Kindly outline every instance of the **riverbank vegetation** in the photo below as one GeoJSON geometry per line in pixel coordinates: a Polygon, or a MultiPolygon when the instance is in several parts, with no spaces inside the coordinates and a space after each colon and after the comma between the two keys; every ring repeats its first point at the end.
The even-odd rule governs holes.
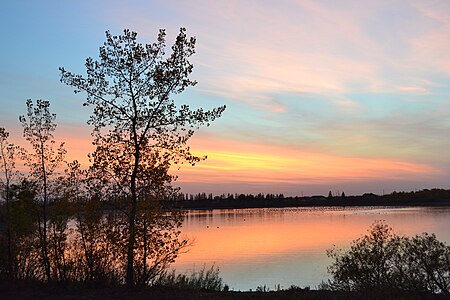
{"type": "Polygon", "coordinates": [[[149,286],[166,274],[168,267],[190,243],[181,237],[182,212],[164,209],[160,200],[177,198],[178,190],[171,185],[176,178],[168,173],[171,165],[185,163],[193,165],[204,158],[193,155],[187,143],[197,129],[208,125],[223,113],[225,106],[210,110],[192,109],[187,105],[176,105],[172,97],[197,83],[189,78],[193,68],[189,60],[195,51],[195,38],[188,36],[182,27],[167,55],[165,30],[160,30],[155,43],[139,44],[136,32],[124,30],[123,35],[115,36],[106,31],[106,41],[100,48],[99,59],[86,58],[86,75],[77,75],[61,67],[61,81],[74,89],[76,93],[86,93],[85,106],[93,106],[93,112],[87,123],[93,127],[92,135],[95,151],[89,154],[90,166],[84,170],[77,161],[66,162],[64,143],[57,145],[54,135],[56,131],[56,115],[50,112],[50,102],[45,100],[26,101],[27,113],[19,118],[23,128],[23,135],[29,146],[19,147],[10,142],[7,130],[0,127],[0,279],[44,282],[50,284],[96,286],[149,286]]]}
{"type": "Polygon", "coordinates": [[[377,221],[371,227],[366,235],[352,242],[348,249],[331,248],[327,253],[334,261],[328,270],[332,277],[328,284],[323,284],[324,288],[337,291],[360,291],[374,293],[380,295],[392,295],[406,293],[442,294],[450,298],[450,246],[438,240],[434,234],[425,233],[411,237],[398,235],[388,225],[381,221],[377,221]]]}

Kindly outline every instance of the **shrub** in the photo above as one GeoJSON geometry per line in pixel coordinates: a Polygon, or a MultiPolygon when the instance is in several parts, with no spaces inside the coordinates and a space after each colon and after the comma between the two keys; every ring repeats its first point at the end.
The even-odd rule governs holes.
{"type": "Polygon", "coordinates": [[[425,233],[411,237],[397,236],[390,227],[381,221],[376,221],[370,228],[367,235],[353,241],[347,250],[334,248],[327,251],[327,255],[335,260],[328,269],[333,278],[329,282],[329,288],[333,290],[357,291],[378,290],[388,292],[403,291],[442,293],[449,296],[450,278],[450,247],[444,243],[437,240],[435,235],[425,233]]]}

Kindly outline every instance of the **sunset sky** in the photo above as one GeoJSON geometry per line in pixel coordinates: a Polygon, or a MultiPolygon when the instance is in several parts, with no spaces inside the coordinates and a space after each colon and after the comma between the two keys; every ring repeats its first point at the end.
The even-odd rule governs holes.
{"type": "Polygon", "coordinates": [[[25,146],[17,116],[25,113],[25,102],[27,98],[51,100],[51,110],[57,114],[57,139],[67,141],[68,159],[78,159],[87,166],[86,154],[92,150],[90,128],[86,123],[92,108],[81,106],[85,97],[59,82],[58,66],[83,75],[85,71],[84,62],[87,57],[98,58],[98,47],[103,43],[105,29],[117,35],[127,28],[138,32],[138,39],[144,43],[154,41],[159,28],[166,28],[169,46],[181,27],[186,27],[188,35],[197,37],[197,51],[192,60],[195,67],[192,77],[200,83],[175,98],[177,102],[207,109],[226,104],[227,108],[222,118],[197,132],[190,144],[196,154],[208,154],[208,160],[191,167],[185,166],[172,170],[179,175],[178,183],[186,193],[206,192],[219,193],[283,193],[287,195],[327,194],[329,190],[348,194],[377,193],[438,187],[450,188],[450,1],[305,1],[301,0],[257,1],[202,1],[139,0],[119,1],[44,1],[1,0],[0,5],[0,126],[11,132],[12,141],[25,146]]]}

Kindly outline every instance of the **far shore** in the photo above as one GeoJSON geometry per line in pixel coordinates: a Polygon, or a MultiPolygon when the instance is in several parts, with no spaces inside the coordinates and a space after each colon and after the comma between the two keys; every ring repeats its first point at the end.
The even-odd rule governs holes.
{"type": "Polygon", "coordinates": [[[235,209],[254,208],[277,208],[300,207],[356,207],[360,206],[385,207],[445,207],[450,206],[450,190],[438,189],[426,190],[411,192],[396,192],[385,195],[378,195],[371,193],[355,196],[330,196],[286,197],[279,195],[267,197],[262,196],[246,195],[243,194],[231,197],[217,196],[204,199],[189,200],[163,201],[163,205],[168,209],[187,210],[235,209]]]}

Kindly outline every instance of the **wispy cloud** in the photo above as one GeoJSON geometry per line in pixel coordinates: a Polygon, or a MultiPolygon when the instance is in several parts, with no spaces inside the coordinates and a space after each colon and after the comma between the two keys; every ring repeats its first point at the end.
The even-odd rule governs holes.
{"type": "MultiPolygon", "coordinates": [[[[450,175],[450,158],[446,150],[450,145],[450,3],[445,0],[415,1],[349,1],[301,0],[259,1],[157,0],[110,1],[106,7],[102,1],[80,1],[75,5],[60,2],[57,14],[54,7],[34,6],[25,15],[26,25],[7,18],[1,20],[10,37],[19,42],[6,44],[0,78],[7,78],[0,94],[1,105],[6,108],[0,114],[4,122],[12,123],[10,115],[21,109],[10,101],[43,95],[53,101],[62,129],[75,153],[88,152],[90,137],[78,133],[86,117],[86,111],[77,111],[76,101],[81,97],[59,86],[54,60],[56,56],[82,71],[85,56],[96,56],[106,28],[117,34],[125,27],[136,30],[144,42],[153,41],[158,28],[167,28],[169,45],[182,25],[198,39],[192,76],[200,82],[197,86],[178,96],[177,101],[207,108],[223,103],[228,107],[223,117],[204,132],[218,139],[197,144],[199,150],[211,155],[210,160],[191,171],[184,171],[186,181],[234,181],[236,186],[250,182],[258,189],[263,182],[277,184],[303,182],[326,185],[339,179],[376,181],[385,178],[405,178],[412,182],[421,182],[423,176],[441,183],[450,175]],[[19,59],[31,53],[25,53],[30,37],[39,46],[28,60],[19,59]],[[32,23],[34,36],[27,35],[32,23]],[[28,75],[13,77],[19,71],[28,75]]],[[[5,6],[18,12],[28,7],[11,3],[5,6]]]]}
{"type": "Polygon", "coordinates": [[[331,184],[339,182],[353,182],[368,181],[379,178],[404,179],[419,176],[428,176],[440,174],[440,170],[429,165],[413,163],[405,161],[382,158],[365,158],[346,156],[339,156],[317,151],[311,152],[293,148],[271,146],[262,144],[254,144],[240,141],[213,139],[209,137],[205,139],[196,139],[193,146],[208,154],[208,160],[199,164],[194,168],[182,168],[179,173],[181,182],[197,181],[201,178],[209,183],[226,182],[278,183],[313,184],[331,184]]]}

